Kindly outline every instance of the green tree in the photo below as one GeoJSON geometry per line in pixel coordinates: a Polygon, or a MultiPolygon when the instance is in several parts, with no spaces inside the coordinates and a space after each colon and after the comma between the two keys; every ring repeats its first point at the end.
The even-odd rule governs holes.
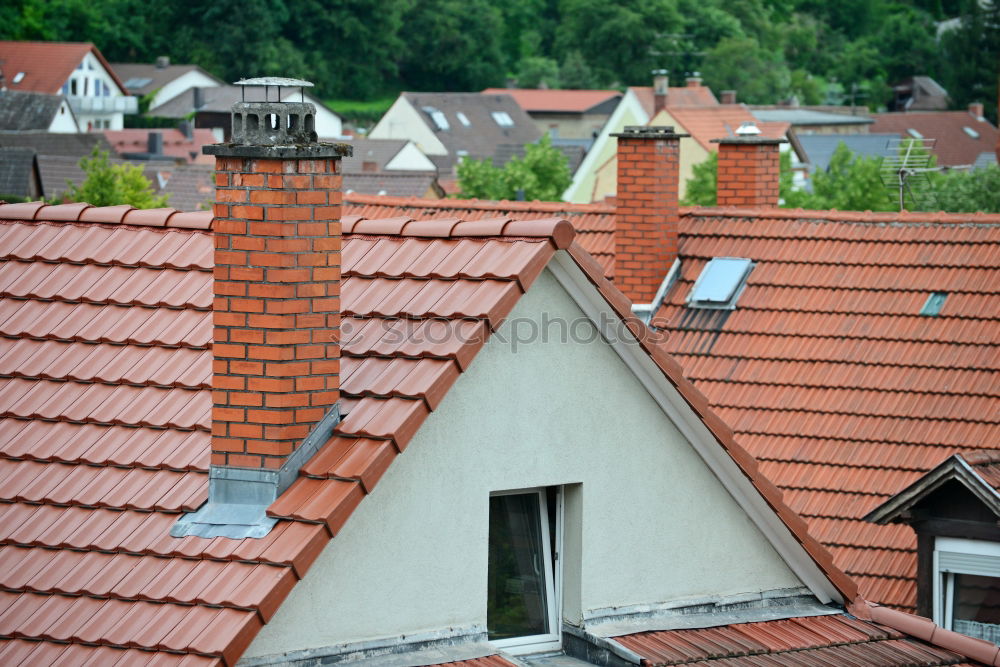
{"type": "Polygon", "coordinates": [[[791,75],[780,54],[762,48],[753,37],[723,39],[705,57],[702,71],[706,82],[713,90],[735,89],[742,101],[752,104],[774,104],[790,92],[791,75]]]}
{"type": "Polygon", "coordinates": [[[651,69],[663,66],[657,53],[671,50],[669,34],[677,32],[683,22],[673,0],[620,0],[614,3],[603,0],[559,0],[560,23],[556,31],[556,50],[560,57],[575,49],[579,50],[600,82],[618,82],[631,85],[649,85],[651,69]]]}
{"type": "Polygon", "coordinates": [[[973,212],[1000,213],[1000,166],[994,164],[974,171],[953,170],[933,180],[933,205],[930,209],[954,212],[973,212]]]}
{"type": "Polygon", "coordinates": [[[153,208],[165,206],[169,195],[156,196],[151,183],[144,175],[141,167],[127,164],[113,164],[108,161],[108,153],[95,148],[89,157],[81,158],[79,165],[87,175],[79,187],[68,181],[70,188],[65,196],[71,201],[86,202],[96,206],[105,206],[126,204],[139,208],[153,208]]]}
{"type": "Polygon", "coordinates": [[[688,179],[686,186],[686,194],[680,204],[688,206],[715,206],[717,202],[717,176],[718,160],[717,152],[713,151],[709,154],[708,158],[692,167],[692,178],[688,179]]]}
{"type": "Polygon", "coordinates": [[[553,59],[539,56],[524,57],[519,63],[517,76],[518,88],[558,88],[560,84],[558,63],[553,59]]]}
{"type": "Polygon", "coordinates": [[[505,71],[500,45],[502,22],[500,12],[486,0],[420,0],[404,17],[407,47],[400,63],[400,74],[407,85],[417,90],[460,91],[472,91],[503,83],[505,71]]]}
{"type": "Polygon", "coordinates": [[[463,159],[456,168],[461,193],[457,196],[464,198],[497,199],[516,199],[519,191],[523,191],[526,200],[559,201],[563,192],[571,181],[567,157],[551,144],[549,137],[545,136],[537,143],[525,146],[525,156],[512,158],[503,168],[494,167],[489,159],[477,160],[463,159]]]}
{"type": "Polygon", "coordinates": [[[785,207],[798,207],[815,210],[833,209],[855,211],[890,211],[895,210],[886,188],[883,184],[880,176],[881,158],[857,156],[842,142],[834,152],[826,170],[816,170],[811,177],[812,192],[801,190],[787,193],[783,198],[785,207]]]}
{"type": "Polygon", "coordinates": [[[998,123],[997,97],[997,64],[1000,60],[1000,0],[994,0],[985,6],[976,1],[970,4],[958,27],[942,34],[940,38],[941,64],[941,77],[939,81],[949,92],[954,106],[958,108],[966,108],[970,102],[984,102],[985,113],[994,123],[998,123]]]}
{"type": "Polygon", "coordinates": [[[580,52],[574,49],[567,53],[559,69],[559,80],[562,88],[573,89],[589,89],[597,86],[593,73],[580,52]]]}

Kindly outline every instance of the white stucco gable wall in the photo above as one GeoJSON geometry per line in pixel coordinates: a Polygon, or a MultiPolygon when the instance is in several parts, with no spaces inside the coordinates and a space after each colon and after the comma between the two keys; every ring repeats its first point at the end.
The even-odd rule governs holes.
{"type": "Polygon", "coordinates": [[[425,155],[447,155],[448,151],[444,144],[437,138],[417,109],[401,94],[388,110],[371,130],[367,136],[374,139],[407,139],[413,141],[425,155]]]}
{"type": "Polygon", "coordinates": [[[156,91],[149,105],[149,109],[154,109],[171,100],[175,97],[194,87],[206,88],[217,87],[221,84],[214,78],[199,70],[189,70],[178,77],[168,82],[156,91]]]}
{"type": "Polygon", "coordinates": [[[573,203],[590,203],[595,200],[594,187],[597,171],[617,152],[617,140],[609,134],[621,132],[627,125],[647,125],[649,117],[634,92],[630,87],[619,103],[575,172],[571,183],[562,195],[562,200],[573,203]]]}
{"type": "Polygon", "coordinates": [[[81,131],[76,120],[76,118],[67,100],[63,99],[47,130],[52,133],[78,133],[81,131]]]}
{"type": "Polygon", "coordinates": [[[385,166],[385,170],[435,171],[436,167],[432,161],[410,140],[385,166]]]}
{"type": "Polygon", "coordinates": [[[547,340],[512,345],[512,334],[524,338],[541,322],[565,321],[583,337],[594,331],[566,291],[547,269],[518,304],[499,335],[491,338],[410,443],[245,653],[246,658],[388,637],[443,630],[486,630],[488,503],[490,492],[541,486],[567,485],[566,544],[562,556],[564,617],[575,624],[595,610],[632,605],[650,605],[710,595],[736,595],[803,585],[616,353],[599,337],[590,334],[590,342],[564,341],[553,323],[547,340]]]}

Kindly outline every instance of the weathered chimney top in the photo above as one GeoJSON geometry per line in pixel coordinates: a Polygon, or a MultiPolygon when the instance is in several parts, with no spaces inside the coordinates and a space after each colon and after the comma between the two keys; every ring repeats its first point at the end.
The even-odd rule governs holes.
{"type": "Polygon", "coordinates": [[[690,134],[676,133],[673,126],[626,126],[621,133],[613,133],[609,136],[627,138],[660,139],[669,139],[690,137],[690,134]]]}
{"type": "Polygon", "coordinates": [[[231,135],[229,143],[204,146],[203,151],[208,155],[275,159],[288,158],[311,158],[316,159],[349,156],[353,153],[350,144],[319,143],[315,127],[316,107],[304,101],[304,89],[314,85],[310,82],[298,79],[282,77],[259,77],[239,80],[234,84],[241,86],[244,99],[234,104],[231,109],[231,135]],[[264,87],[264,101],[245,101],[246,87],[264,87]],[[301,102],[281,102],[282,88],[299,88],[301,102]],[[276,88],[275,101],[269,99],[272,88],[276,88]]]}

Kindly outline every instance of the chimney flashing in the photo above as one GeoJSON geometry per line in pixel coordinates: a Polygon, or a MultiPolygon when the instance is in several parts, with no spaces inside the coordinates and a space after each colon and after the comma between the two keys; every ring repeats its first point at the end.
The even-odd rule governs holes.
{"type": "Polygon", "coordinates": [[[299,471],[331,436],[334,429],[341,420],[340,403],[331,408],[298,448],[293,451],[279,469],[262,469],[209,465],[209,500],[196,511],[182,516],[170,529],[171,537],[195,536],[205,538],[225,537],[235,539],[265,537],[278,520],[267,516],[266,510],[298,477],[299,471]]]}
{"type": "Polygon", "coordinates": [[[764,145],[773,145],[777,144],[788,143],[787,139],[781,138],[770,138],[759,136],[751,136],[740,136],[712,139],[709,143],[728,144],[741,144],[764,145]]]}

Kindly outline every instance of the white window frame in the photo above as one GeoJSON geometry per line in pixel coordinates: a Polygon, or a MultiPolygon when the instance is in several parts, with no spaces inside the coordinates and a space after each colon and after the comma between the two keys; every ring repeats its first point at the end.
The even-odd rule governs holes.
{"type": "Polygon", "coordinates": [[[500,640],[491,640],[491,644],[513,655],[524,655],[561,649],[562,589],[563,582],[562,567],[564,512],[564,489],[561,485],[554,487],[539,487],[493,492],[489,496],[522,495],[533,493],[538,494],[544,561],[546,565],[545,590],[550,632],[545,634],[530,635],[500,640]],[[555,514],[556,520],[555,535],[556,555],[553,559],[550,548],[547,492],[549,488],[555,488],[555,514]]]}
{"type": "MultiPolygon", "coordinates": [[[[942,627],[951,630],[954,622],[954,574],[964,574],[959,569],[942,571],[940,561],[940,552],[958,553],[974,557],[981,556],[984,563],[993,558],[1000,559],[1000,543],[959,538],[936,537],[934,541],[932,590],[933,594],[933,621],[942,627]]],[[[993,575],[1000,579],[1000,569],[993,575]]],[[[965,574],[977,574],[972,571],[965,574]]]]}

